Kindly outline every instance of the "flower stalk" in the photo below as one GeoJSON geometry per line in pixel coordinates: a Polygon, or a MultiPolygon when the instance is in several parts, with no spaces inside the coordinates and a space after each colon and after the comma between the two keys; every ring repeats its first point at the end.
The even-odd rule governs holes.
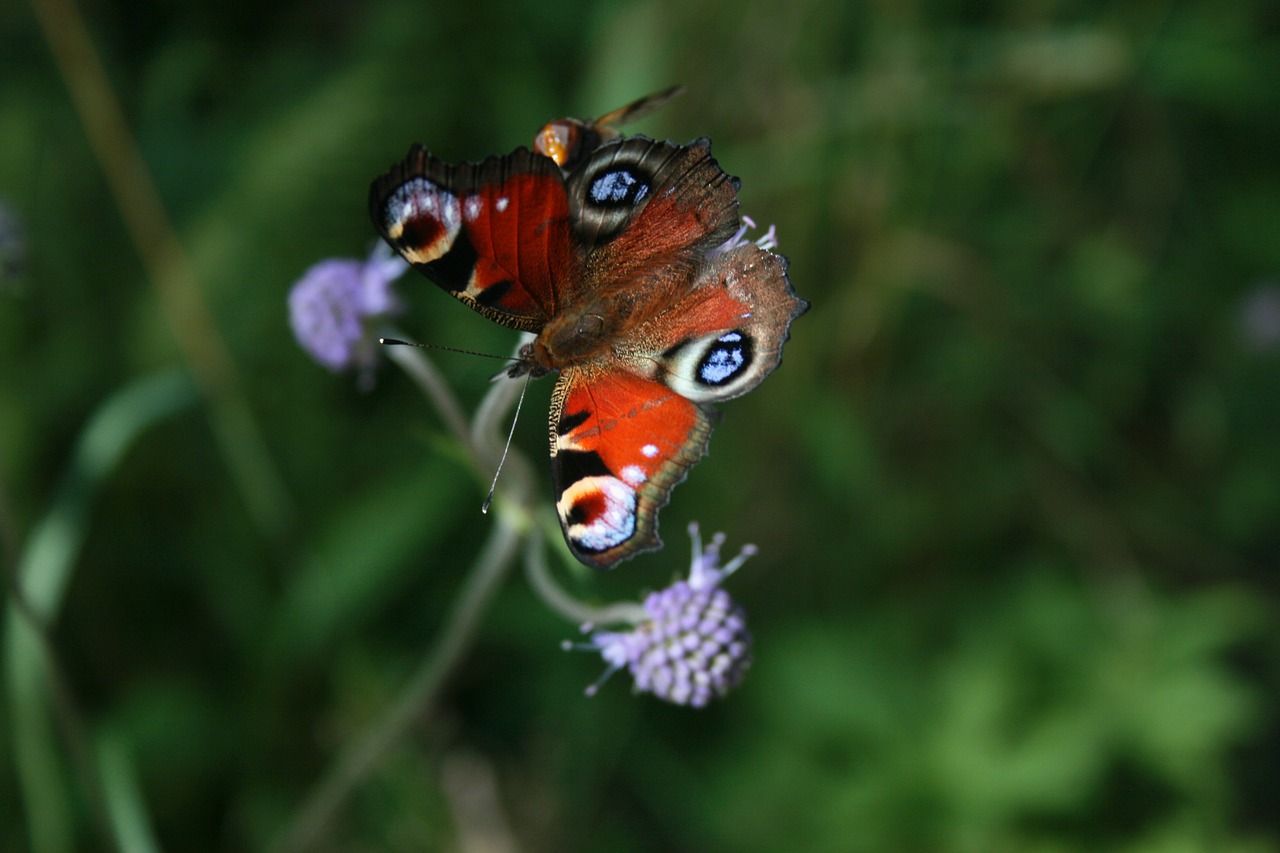
{"type": "MultiPolygon", "coordinates": [[[[329,259],[312,266],[292,289],[289,299],[291,324],[301,346],[322,365],[335,372],[354,371],[366,388],[383,355],[403,369],[428,398],[478,471],[505,466],[494,482],[496,520],[484,548],[467,575],[446,623],[391,707],[363,733],[342,750],[306,800],[276,848],[284,853],[315,848],[350,795],[376,770],[391,748],[434,707],[445,684],[464,658],[483,615],[523,544],[524,565],[531,588],[552,610],[592,631],[589,647],[601,653],[610,666],[607,674],[629,668],[638,692],[649,692],[669,702],[700,707],[738,685],[750,663],[750,638],[742,611],[719,585],[755,551],[749,545],[723,567],[719,563],[722,533],[703,549],[696,524],[689,527],[695,550],[689,576],[641,602],[628,602],[599,607],[580,602],[557,585],[546,563],[541,529],[535,522],[531,467],[520,452],[507,452],[502,424],[514,403],[523,396],[524,383],[500,376],[481,403],[470,425],[447,383],[420,347],[376,345],[386,335],[385,321],[404,309],[391,285],[408,267],[379,246],[367,260],[329,259]],[[594,631],[595,625],[626,625],[628,630],[594,631]]],[[[738,245],[753,222],[749,221],[725,246],[738,245]]],[[[760,245],[773,239],[771,229],[760,245]]]]}

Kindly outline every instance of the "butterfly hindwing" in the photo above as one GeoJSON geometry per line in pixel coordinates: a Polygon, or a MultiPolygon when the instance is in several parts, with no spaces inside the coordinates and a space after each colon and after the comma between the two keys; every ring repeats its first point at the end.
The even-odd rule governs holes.
{"type": "Polygon", "coordinates": [[[743,395],[755,387],[780,364],[782,347],[789,334],[790,323],[810,307],[806,301],[796,297],[786,274],[787,260],[752,243],[744,243],[708,259],[693,289],[665,314],[637,327],[623,347],[633,352],[625,361],[693,402],[717,403],[743,395]]]}
{"type": "Polygon", "coordinates": [[[561,173],[549,159],[524,149],[477,164],[449,165],[414,145],[406,159],[372,184],[369,205],[373,221],[388,243],[429,278],[463,302],[498,323],[521,330],[536,331],[559,309],[561,284],[580,277],[580,254],[571,242],[568,203],[561,173]]]}
{"type": "Polygon", "coordinates": [[[551,410],[553,483],[557,510],[567,544],[579,561],[602,569],[638,552],[662,546],[657,534],[657,510],[666,503],[672,489],[703,454],[715,416],[660,383],[617,368],[574,367],[564,370],[553,394],[551,410]]]}
{"type": "Polygon", "coordinates": [[[716,415],[707,406],[748,392],[778,365],[791,321],[809,307],[795,296],[786,275],[786,259],[747,242],[707,259],[691,290],[669,310],[654,316],[619,338],[608,361],[565,369],[554,393],[551,412],[553,469],[556,504],[565,538],[576,557],[587,564],[605,568],[640,551],[660,547],[656,516],[674,488],[704,453],[716,415]]]}

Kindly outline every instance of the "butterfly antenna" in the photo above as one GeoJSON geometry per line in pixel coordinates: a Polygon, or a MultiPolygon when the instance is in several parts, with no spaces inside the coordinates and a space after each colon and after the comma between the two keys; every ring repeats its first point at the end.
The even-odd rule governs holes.
{"type": "Polygon", "coordinates": [[[399,339],[382,337],[377,340],[381,345],[388,346],[398,345],[445,351],[507,361],[519,361],[519,358],[510,356],[501,356],[493,354],[439,345],[406,341],[399,339]]]}
{"type": "Polygon", "coordinates": [[[510,429],[487,496],[482,505],[482,513],[487,514],[495,495],[497,481],[502,468],[505,463],[526,392],[532,375],[527,373],[525,381],[518,398],[510,429]]]}

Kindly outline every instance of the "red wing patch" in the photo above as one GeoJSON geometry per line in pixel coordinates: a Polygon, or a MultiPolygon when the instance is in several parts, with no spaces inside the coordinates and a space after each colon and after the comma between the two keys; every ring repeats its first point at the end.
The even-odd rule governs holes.
{"type": "Polygon", "coordinates": [[[638,552],[662,546],[657,534],[657,510],[667,502],[670,492],[703,453],[711,432],[712,416],[662,384],[616,369],[567,368],[562,374],[552,399],[552,463],[556,503],[565,538],[577,558],[591,566],[607,567],[638,552]]]}
{"type": "Polygon", "coordinates": [[[571,244],[568,204],[562,176],[553,161],[524,149],[477,164],[448,165],[415,145],[407,158],[371,186],[370,208],[373,221],[389,244],[440,286],[487,317],[509,327],[537,332],[560,307],[557,285],[580,278],[578,255],[571,244]]]}

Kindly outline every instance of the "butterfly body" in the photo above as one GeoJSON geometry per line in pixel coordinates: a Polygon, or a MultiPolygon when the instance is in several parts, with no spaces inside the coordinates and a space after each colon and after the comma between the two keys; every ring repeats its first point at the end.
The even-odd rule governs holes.
{"type": "Polygon", "coordinates": [[[777,366],[790,321],[809,307],[792,292],[783,258],[752,243],[738,243],[737,181],[720,170],[705,139],[684,146],[633,136],[602,142],[563,170],[549,157],[524,149],[477,164],[449,165],[415,146],[406,159],[372,184],[370,198],[371,217],[386,240],[430,279],[472,308],[502,325],[535,333],[510,375],[559,373],[549,412],[550,445],[557,510],[571,551],[586,564],[605,568],[640,551],[658,547],[657,511],[705,450],[715,415],[706,407],[749,391],[777,366]]]}

